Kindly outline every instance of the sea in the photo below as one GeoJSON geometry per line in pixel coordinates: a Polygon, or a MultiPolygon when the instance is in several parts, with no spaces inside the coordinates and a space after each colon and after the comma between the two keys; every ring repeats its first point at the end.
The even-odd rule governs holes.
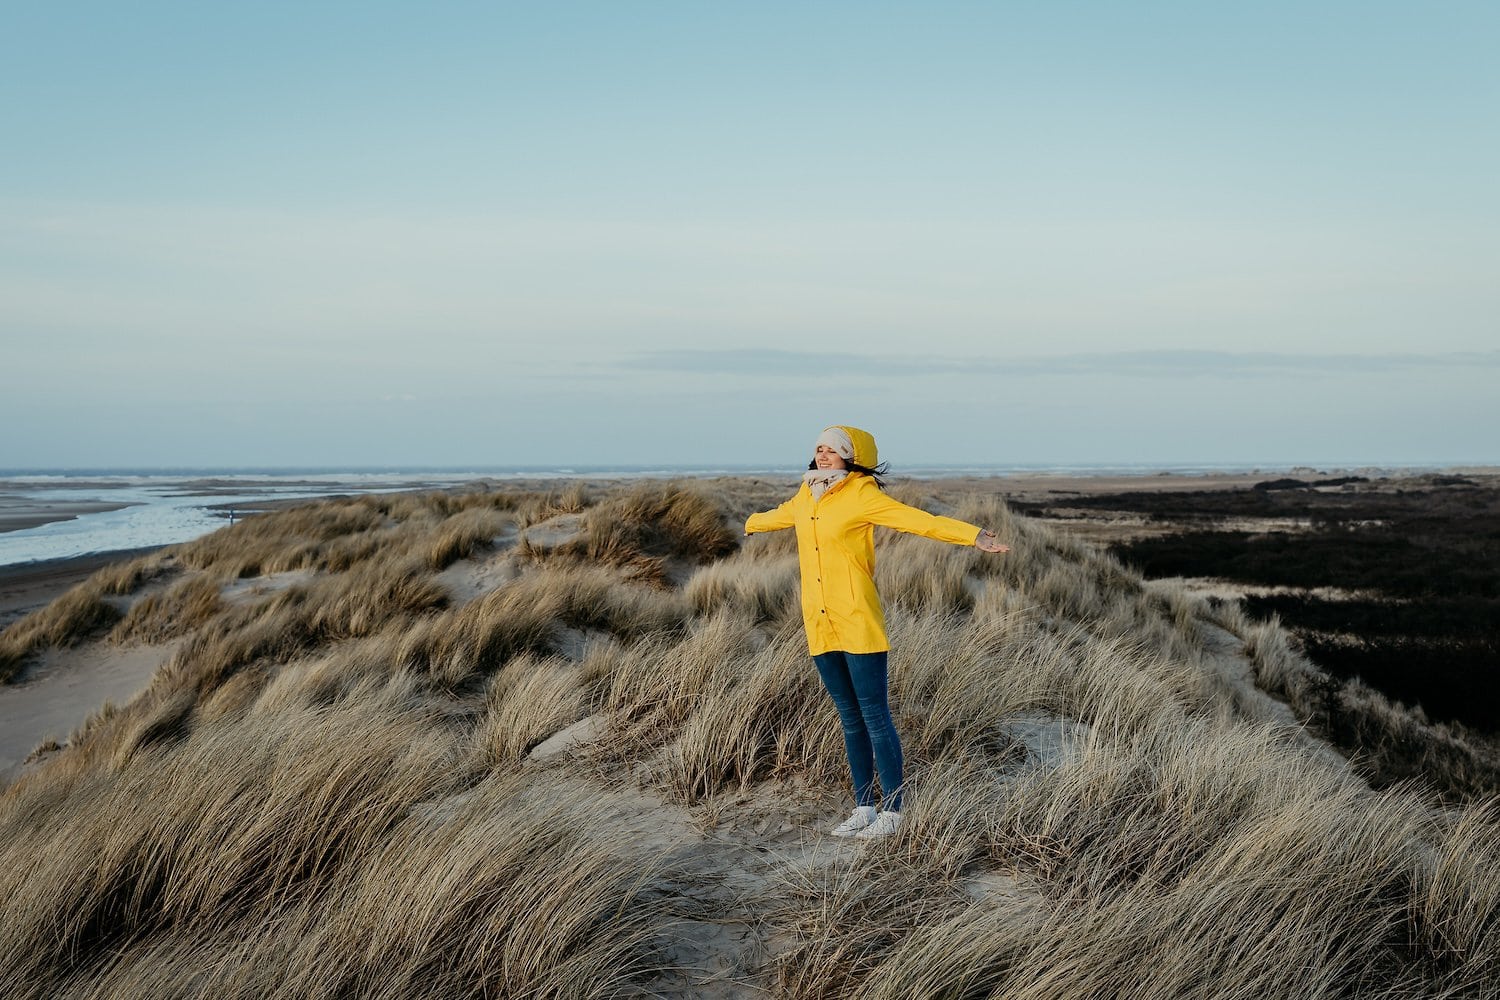
{"type": "MultiPolygon", "coordinates": [[[[527,480],[660,478],[703,478],[726,476],[798,477],[801,470],[783,466],[641,466],[512,466],[489,468],[337,468],[333,469],[273,468],[74,469],[0,469],[0,511],[20,511],[64,505],[119,505],[119,509],[85,513],[35,527],[0,532],[0,568],[188,541],[224,526],[265,502],[378,493],[478,487],[527,480]]],[[[1091,465],[925,466],[900,468],[899,475],[921,478],[1017,475],[1199,475],[1233,473],[1274,474],[1317,471],[1295,466],[1172,466],[1091,465]]]]}

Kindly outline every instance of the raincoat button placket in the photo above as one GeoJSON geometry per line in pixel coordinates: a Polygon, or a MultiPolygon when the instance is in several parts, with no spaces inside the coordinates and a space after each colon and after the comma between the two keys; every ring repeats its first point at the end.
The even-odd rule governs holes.
{"type": "MultiPolygon", "coordinates": [[[[815,523],[818,519],[816,515],[810,515],[810,521],[814,523],[812,528],[814,540],[814,552],[819,552],[820,548],[817,542],[817,531],[815,523]]],[[[821,592],[820,586],[820,603],[824,605],[820,610],[819,614],[826,617],[827,613],[826,608],[826,597],[821,592]]],[[[821,557],[819,557],[819,565],[818,574],[815,578],[816,582],[821,585],[821,557]]]]}

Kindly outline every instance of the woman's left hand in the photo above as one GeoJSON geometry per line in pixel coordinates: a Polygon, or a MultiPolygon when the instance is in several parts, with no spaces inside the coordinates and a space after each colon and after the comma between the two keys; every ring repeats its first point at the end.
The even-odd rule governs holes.
{"type": "Polygon", "coordinates": [[[1010,547],[1001,543],[998,538],[993,532],[986,530],[981,530],[975,540],[974,545],[983,551],[994,553],[1004,553],[1010,551],[1010,547]]]}

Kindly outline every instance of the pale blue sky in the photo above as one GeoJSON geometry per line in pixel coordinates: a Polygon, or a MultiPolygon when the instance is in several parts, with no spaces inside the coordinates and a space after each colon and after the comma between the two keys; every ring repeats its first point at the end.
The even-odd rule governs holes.
{"type": "Polygon", "coordinates": [[[0,466],[273,465],[798,462],[826,422],[870,428],[893,463],[1500,463],[1500,6],[1492,3],[616,3],[72,3],[12,5],[0,47],[0,466]]]}

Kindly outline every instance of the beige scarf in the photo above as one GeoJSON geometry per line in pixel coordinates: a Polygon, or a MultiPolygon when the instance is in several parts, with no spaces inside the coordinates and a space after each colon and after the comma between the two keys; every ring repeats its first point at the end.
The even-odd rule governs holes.
{"type": "Polygon", "coordinates": [[[828,470],[814,469],[807,471],[804,475],[804,481],[807,485],[815,501],[819,500],[834,485],[848,475],[848,469],[834,469],[828,470]]]}

